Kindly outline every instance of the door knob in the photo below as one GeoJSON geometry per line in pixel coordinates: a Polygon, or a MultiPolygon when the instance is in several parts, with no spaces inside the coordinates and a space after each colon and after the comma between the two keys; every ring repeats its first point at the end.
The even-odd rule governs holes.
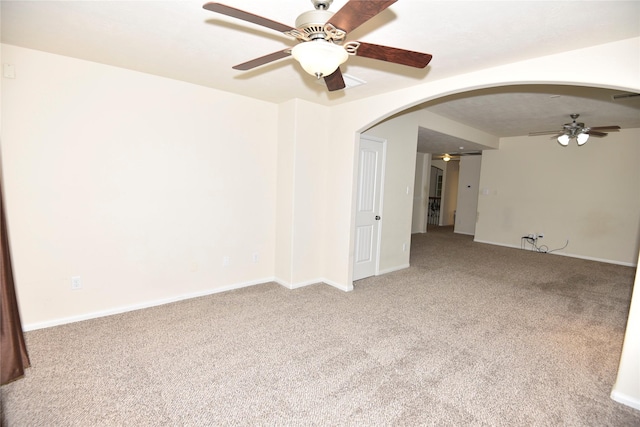
{"type": "Polygon", "coordinates": [[[375,218],[375,220],[379,220],[382,218],[380,216],[376,215],[375,218]]]}

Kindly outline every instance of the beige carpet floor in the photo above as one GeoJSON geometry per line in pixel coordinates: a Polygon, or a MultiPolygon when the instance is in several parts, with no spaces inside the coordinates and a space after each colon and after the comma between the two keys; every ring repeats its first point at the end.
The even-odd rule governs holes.
{"type": "Polygon", "coordinates": [[[355,291],[346,293],[321,283],[292,291],[272,283],[103,318],[30,332],[25,335],[33,366],[22,379],[0,388],[6,426],[122,426],[313,425],[382,426],[386,425],[493,426],[640,426],[640,412],[612,401],[609,396],[615,380],[634,277],[633,268],[474,243],[471,237],[440,230],[413,236],[411,268],[356,282],[355,291]]]}

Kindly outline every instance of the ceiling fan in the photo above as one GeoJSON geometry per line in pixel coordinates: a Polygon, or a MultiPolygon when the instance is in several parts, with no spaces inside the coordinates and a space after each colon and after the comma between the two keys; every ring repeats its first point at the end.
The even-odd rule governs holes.
{"type": "Polygon", "coordinates": [[[445,153],[441,155],[436,156],[432,157],[435,159],[439,159],[444,161],[447,162],[451,160],[458,160],[463,156],[473,156],[482,155],[482,151],[469,151],[465,152],[455,152],[445,153]]]}
{"type": "Polygon", "coordinates": [[[215,2],[205,3],[204,9],[273,29],[298,40],[298,44],[292,48],[288,48],[233,66],[236,70],[248,70],[290,56],[299,61],[305,71],[319,79],[323,78],[329,91],[344,89],[345,83],[339,66],[346,61],[349,55],[359,56],[419,68],[425,68],[433,56],[429,54],[357,41],[345,42],[347,34],[386,9],[398,0],[349,0],[336,14],[327,10],[334,0],[311,0],[315,9],[301,14],[296,20],[294,28],[257,15],[215,2]]]}
{"type": "Polygon", "coordinates": [[[557,138],[558,143],[563,146],[567,146],[571,138],[576,138],[578,146],[580,146],[586,143],[590,136],[599,137],[604,137],[608,135],[608,132],[614,132],[620,130],[620,126],[615,125],[613,126],[586,127],[584,123],[576,122],[580,114],[570,114],[573,122],[564,124],[562,130],[556,131],[545,131],[529,133],[529,136],[533,136],[553,134],[555,135],[551,138],[557,138]]]}

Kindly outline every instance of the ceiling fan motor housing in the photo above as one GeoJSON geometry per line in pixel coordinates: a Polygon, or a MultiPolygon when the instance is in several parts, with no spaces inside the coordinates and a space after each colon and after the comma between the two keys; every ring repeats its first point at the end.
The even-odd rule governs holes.
{"type": "Polygon", "coordinates": [[[326,37],[325,30],[325,23],[328,22],[334,13],[327,10],[318,9],[302,13],[296,20],[295,26],[298,30],[302,31],[310,40],[323,39],[326,37]]]}
{"type": "Polygon", "coordinates": [[[567,123],[564,125],[565,133],[566,134],[572,137],[574,137],[578,134],[583,132],[588,131],[584,123],[577,123],[576,120],[579,116],[579,114],[570,114],[571,118],[573,119],[572,123],[567,123]]]}

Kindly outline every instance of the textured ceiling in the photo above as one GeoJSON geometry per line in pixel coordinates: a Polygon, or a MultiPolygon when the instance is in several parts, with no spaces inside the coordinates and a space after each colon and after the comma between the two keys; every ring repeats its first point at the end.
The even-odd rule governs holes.
{"type": "MultiPolygon", "coordinates": [[[[430,53],[434,59],[426,69],[418,69],[352,56],[342,68],[343,72],[365,81],[364,85],[331,93],[303,71],[293,59],[288,58],[245,72],[233,70],[232,66],[294,45],[294,40],[275,31],[204,10],[202,0],[164,1],[0,1],[1,37],[3,43],[79,58],[193,83],[277,103],[296,98],[326,105],[335,105],[422,83],[521,60],[640,36],[640,1],[449,1],[401,0],[348,35],[348,41],[356,40],[430,53]]],[[[580,91],[525,88],[469,93],[439,100],[424,106],[434,112],[498,136],[506,136],[557,128],[568,121],[569,113],[578,112],[588,125],[619,124],[624,127],[640,127],[630,116],[638,116],[638,108],[626,110],[610,100],[610,93],[585,95],[580,91]],[[558,90],[561,97],[551,97],[558,90]]],[[[310,0],[222,0],[226,4],[289,25],[293,25],[298,14],[313,8],[310,0]]],[[[347,0],[335,0],[330,10],[336,12],[347,0]]]]}
{"type": "MultiPolygon", "coordinates": [[[[498,137],[522,136],[532,132],[562,130],[562,125],[571,122],[570,114],[575,113],[580,114],[579,121],[584,122],[586,126],[603,126],[618,125],[623,128],[640,128],[640,96],[615,100],[612,96],[624,93],[616,90],[570,86],[526,85],[481,90],[445,97],[421,106],[436,114],[456,121],[498,137]]],[[[428,153],[445,153],[474,151],[483,148],[469,142],[426,129],[420,129],[419,136],[418,151],[428,153]]]]}

